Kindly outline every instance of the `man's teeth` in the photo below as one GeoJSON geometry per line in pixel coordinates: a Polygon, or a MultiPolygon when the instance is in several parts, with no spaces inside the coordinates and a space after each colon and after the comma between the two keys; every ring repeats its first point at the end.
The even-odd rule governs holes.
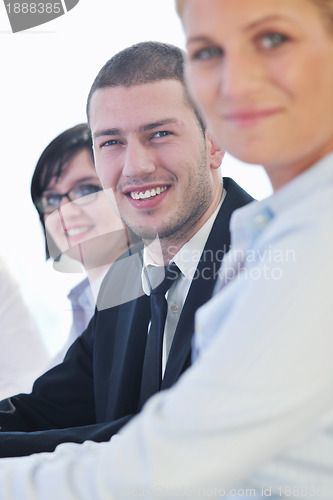
{"type": "Polygon", "coordinates": [[[146,190],[145,192],[131,192],[130,194],[131,198],[136,200],[143,199],[148,199],[155,196],[160,194],[166,191],[167,187],[166,186],[164,187],[160,187],[154,188],[150,190],[146,190]]]}
{"type": "Polygon", "coordinates": [[[68,236],[75,236],[86,232],[90,230],[92,228],[89,226],[85,226],[87,227],[81,227],[69,229],[67,231],[68,236]]]}

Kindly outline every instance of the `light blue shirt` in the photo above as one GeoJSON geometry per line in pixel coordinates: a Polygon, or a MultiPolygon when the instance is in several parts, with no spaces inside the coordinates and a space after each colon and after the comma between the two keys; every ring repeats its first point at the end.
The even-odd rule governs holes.
{"type": "Polygon", "coordinates": [[[0,500],[13,500],[101,499],[146,498],[295,498],[312,500],[333,499],[333,159],[331,154],[267,199],[240,209],[232,218],[232,248],[224,262],[215,296],[197,312],[195,340],[197,360],[174,387],[151,398],[140,415],[109,443],[63,444],[52,454],[41,454],[19,459],[0,459],[0,500]]]}
{"type": "Polygon", "coordinates": [[[49,364],[48,369],[53,367],[62,362],[69,348],[72,344],[83,332],[87,327],[94,313],[95,307],[95,300],[88,277],[86,278],[69,291],[68,298],[71,304],[73,318],[72,323],[67,340],[62,348],[54,357],[49,364]]]}

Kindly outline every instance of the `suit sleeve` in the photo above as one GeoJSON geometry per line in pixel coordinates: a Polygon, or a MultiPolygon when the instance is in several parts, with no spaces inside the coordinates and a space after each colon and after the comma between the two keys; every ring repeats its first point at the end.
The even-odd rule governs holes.
{"type": "Polygon", "coordinates": [[[52,452],[59,444],[67,442],[78,443],[80,444],[88,440],[98,442],[108,441],[115,434],[132,418],[131,414],[115,421],[84,426],[61,429],[52,429],[43,431],[25,432],[4,432],[0,433],[0,458],[27,456],[35,453],[46,452],[52,452]]]}
{"type": "Polygon", "coordinates": [[[93,368],[93,355],[95,331],[95,318],[93,318],[87,329],[73,344],[66,355],[64,362],[51,369],[36,380],[31,394],[19,394],[0,402],[0,457],[21,456],[43,451],[53,451],[58,444],[69,441],[79,443],[89,440],[101,441],[108,440],[115,433],[129,420],[131,416],[126,416],[113,422],[96,424],[96,419],[93,368]]]}
{"type": "Polygon", "coordinates": [[[48,429],[80,425],[88,425],[94,422],[94,401],[92,369],[93,331],[93,323],[91,322],[86,331],[76,340],[67,353],[64,362],[51,369],[36,380],[30,394],[19,394],[0,402],[0,423],[1,431],[23,431],[27,432],[48,429]]]}
{"type": "Polygon", "coordinates": [[[140,301],[135,301],[137,312],[134,320],[127,321],[126,335],[124,328],[124,319],[131,317],[132,303],[127,303],[121,308],[117,307],[96,312],[87,329],[70,347],[63,362],[53,368],[37,379],[30,394],[19,394],[0,402],[0,457],[23,456],[45,451],[53,451],[57,445],[66,442],[82,443],[88,440],[100,442],[109,440],[137,411],[137,401],[140,378],[137,374],[141,372],[145,344],[142,337],[146,338],[146,307],[142,307],[147,301],[145,295],[140,301]],[[131,335],[131,323],[144,325],[139,331],[135,330],[135,335],[131,335]],[[115,335],[119,329],[122,335],[115,335]]]}

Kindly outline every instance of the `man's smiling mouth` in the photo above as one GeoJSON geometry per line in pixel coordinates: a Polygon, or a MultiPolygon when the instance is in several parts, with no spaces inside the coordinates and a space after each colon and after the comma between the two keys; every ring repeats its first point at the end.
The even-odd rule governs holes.
{"type": "Polygon", "coordinates": [[[148,189],[144,191],[133,191],[129,193],[129,195],[132,199],[137,200],[146,200],[152,198],[161,194],[167,190],[169,186],[165,186],[163,187],[157,187],[152,189],[148,189]]]}

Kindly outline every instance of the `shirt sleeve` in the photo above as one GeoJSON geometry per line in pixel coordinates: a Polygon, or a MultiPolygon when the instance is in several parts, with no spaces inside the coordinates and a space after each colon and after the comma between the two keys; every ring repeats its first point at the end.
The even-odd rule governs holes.
{"type": "MultiPolygon", "coordinates": [[[[197,341],[204,335],[210,339],[202,348],[198,359],[174,387],[153,397],[138,416],[111,442],[98,444],[87,442],[82,446],[61,444],[54,454],[43,454],[21,459],[0,460],[0,500],[22,500],[31,498],[35,500],[63,498],[70,499],[143,497],[150,498],[177,496],[193,499],[214,489],[219,493],[244,482],[257,470],[291,448],[296,449],[324,430],[333,407],[333,376],[331,355],[333,351],[332,272],[332,241],[323,227],[318,235],[315,227],[305,228],[301,227],[292,232],[287,231],[271,237],[253,261],[249,260],[238,276],[198,312],[196,322],[197,341]],[[282,251],[281,256],[292,248],[292,261],[282,257],[279,262],[272,259],[269,249],[282,251]]],[[[333,465],[328,453],[321,458],[323,467],[333,465]]],[[[327,479],[328,486],[332,486],[332,479],[327,479]]]]}

